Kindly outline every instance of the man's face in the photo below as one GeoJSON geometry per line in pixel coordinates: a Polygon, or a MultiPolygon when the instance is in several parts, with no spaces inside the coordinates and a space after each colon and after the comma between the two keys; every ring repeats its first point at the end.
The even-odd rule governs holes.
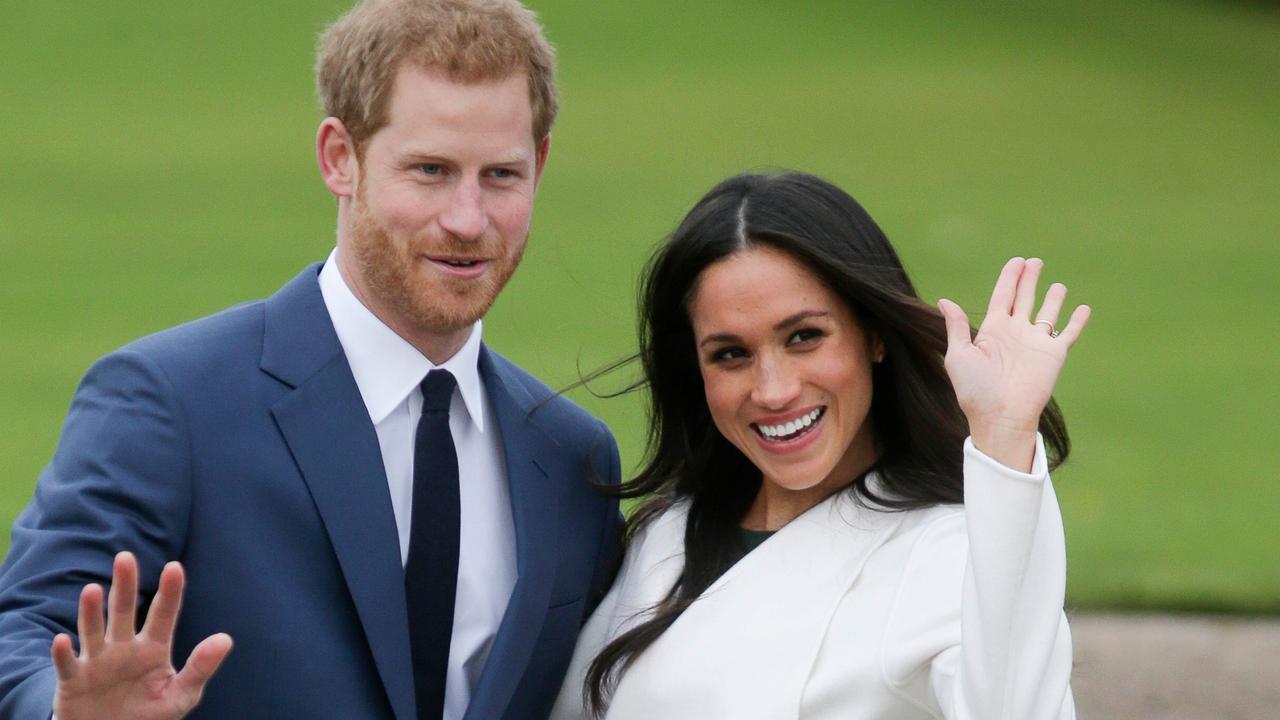
{"type": "Polygon", "coordinates": [[[457,336],[483,316],[516,269],[527,243],[533,199],[546,149],[532,140],[532,114],[527,81],[523,73],[487,83],[459,84],[438,73],[405,64],[395,78],[386,124],[368,139],[360,165],[348,224],[338,241],[343,273],[356,295],[390,327],[408,338],[457,336]]]}

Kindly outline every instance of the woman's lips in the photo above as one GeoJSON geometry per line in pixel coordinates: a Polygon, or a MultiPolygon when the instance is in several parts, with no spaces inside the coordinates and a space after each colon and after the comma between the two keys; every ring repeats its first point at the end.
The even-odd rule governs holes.
{"type": "Polygon", "coordinates": [[[814,442],[819,434],[825,419],[827,408],[823,406],[795,416],[789,421],[773,423],[751,423],[751,427],[758,443],[766,450],[777,453],[788,453],[802,450],[814,442]],[[785,433],[788,422],[796,426],[791,433],[785,433]],[[782,435],[769,436],[779,430],[783,431],[782,435]],[[807,417],[810,421],[807,426],[802,423],[807,417]]]}

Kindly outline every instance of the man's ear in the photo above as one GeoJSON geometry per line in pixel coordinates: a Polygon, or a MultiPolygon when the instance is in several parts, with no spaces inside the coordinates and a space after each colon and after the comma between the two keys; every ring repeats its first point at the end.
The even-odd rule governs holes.
{"type": "Polygon", "coordinates": [[[354,143],[344,124],[338,118],[328,117],[319,126],[316,137],[317,160],[323,181],[332,194],[340,198],[352,196],[358,180],[359,166],[354,143]]]}
{"type": "Polygon", "coordinates": [[[547,159],[551,139],[549,134],[539,144],[536,151],[535,168],[535,189],[539,183],[547,159]]]}

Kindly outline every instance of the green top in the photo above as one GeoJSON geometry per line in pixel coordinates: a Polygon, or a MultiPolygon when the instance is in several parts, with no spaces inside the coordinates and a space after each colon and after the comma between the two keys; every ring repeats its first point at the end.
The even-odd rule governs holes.
{"type": "Polygon", "coordinates": [[[740,527],[738,534],[741,543],[746,552],[750,552],[772,536],[777,531],[761,530],[752,530],[740,527]]]}

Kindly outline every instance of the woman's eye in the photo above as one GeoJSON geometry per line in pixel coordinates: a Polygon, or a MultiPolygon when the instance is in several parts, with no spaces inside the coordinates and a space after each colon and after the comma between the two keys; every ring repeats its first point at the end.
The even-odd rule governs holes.
{"type": "Polygon", "coordinates": [[[742,348],[732,347],[728,347],[717,350],[711,354],[710,359],[712,363],[719,363],[730,362],[734,360],[740,359],[746,356],[745,352],[742,348]]]}
{"type": "Polygon", "coordinates": [[[819,330],[811,328],[805,328],[796,331],[789,336],[787,340],[787,345],[792,345],[806,343],[814,341],[822,337],[825,334],[819,330]]]}

